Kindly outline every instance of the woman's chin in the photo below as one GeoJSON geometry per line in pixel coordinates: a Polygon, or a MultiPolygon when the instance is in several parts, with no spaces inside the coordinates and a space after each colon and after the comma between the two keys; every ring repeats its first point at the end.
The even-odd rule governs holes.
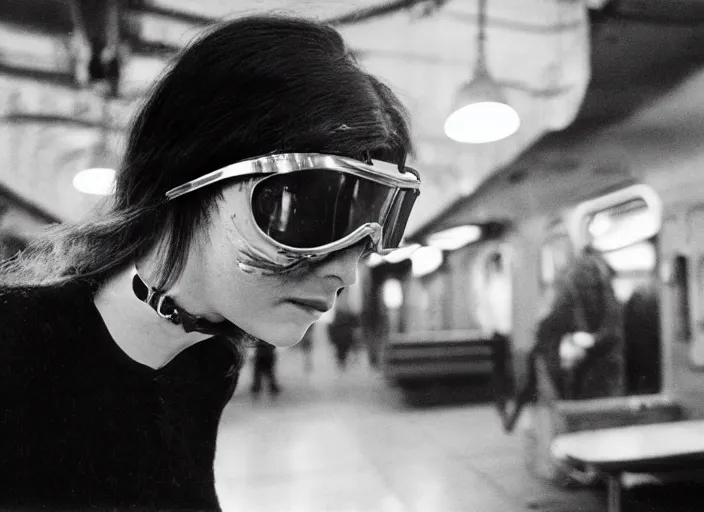
{"type": "Polygon", "coordinates": [[[300,326],[302,325],[287,325],[280,328],[271,328],[274,326],[266,326],[270,328],[259,329],[257,333],[251,333],[256,337],[278,348],[285,348],[290,347],[298,343],[303,337],[310,326],[310,325],[300,326]]]}

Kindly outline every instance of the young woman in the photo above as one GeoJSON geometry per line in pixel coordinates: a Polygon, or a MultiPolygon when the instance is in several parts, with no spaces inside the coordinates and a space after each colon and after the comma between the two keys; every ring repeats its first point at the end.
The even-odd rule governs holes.
{"type": "Polygon", "coordinates": [[[233,392],[241,362],[240,348],[247,339],[283,346],[295,344],[322,313],[331,308],[339,291],[355,282],[358,262],[367,252],[396,248],[419,188],[418,174],[403,163],[411,145],[405,111],[390,90],[355,64],[338,33],[328,26],[295,18],[260,16],[234,20],[214,29],[187,48],[158,83],[133,124],[109,213],[88,225],[58,227],[3,268],[0,292],[0,505],[7,507],[82,509],[218,510],[212,469],[220,414],[233,392]]]}

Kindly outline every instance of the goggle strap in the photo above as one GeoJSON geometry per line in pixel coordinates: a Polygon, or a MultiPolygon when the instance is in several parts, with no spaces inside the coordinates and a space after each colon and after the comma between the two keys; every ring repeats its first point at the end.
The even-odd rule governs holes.
{"type": "Polygon", "coordinates": [[[399,163],[399,170],[402,174],[409,173],[413,174],[420,182],[420,173],[416,170],[410,167],[405,166],[405,157],[403,163],[403,164],[399,163]]]}
{"type": "MultiPolygon", "coordinates": [[[[401,174],[409,173],[413,174],[420,182],[421,178],[418,171],[412,168],[406,166],[407,152],[403,151],[399,160],[398,164],[398,169],[401,174]]],[[[373,165],[373,161],[369,150],[364,152],[364,163],[368,165],[373,165]]]]}

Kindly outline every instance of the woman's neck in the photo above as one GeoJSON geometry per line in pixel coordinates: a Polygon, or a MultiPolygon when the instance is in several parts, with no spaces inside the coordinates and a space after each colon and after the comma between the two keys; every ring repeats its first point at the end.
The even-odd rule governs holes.
{"type": "Polygon", "coordinates": [[[94,302],[109,332],[116,343],[131,359],[155,369],[161,368],[185,349],[209,337],[209,335],[197,332],[186,333],[180,325],[176,325],[161,317],[148,305],[137,298],[132,290],[132,281],[135,271],[134,267],[130,266],[105,282],[94,296],[94,302]]]}

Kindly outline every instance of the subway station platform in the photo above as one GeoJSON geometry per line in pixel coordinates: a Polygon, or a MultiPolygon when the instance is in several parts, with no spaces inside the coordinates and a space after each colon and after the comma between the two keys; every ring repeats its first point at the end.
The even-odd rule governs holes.
{"type": "Polygon", "coordinates": [[[443,400],[452,390],[420,390],[410,397],[385,382],[377,371],[370,367],[363,352],[342,372],[337,369],[328,341],[318,335],[313,343],[312,368],[307,372],[304,353],[296,347],[279,351],[278,365],[281,394],[271,396],[265,388],[257,397],[250,393],[251,365],[245,366],[238,389],[224,414],[215,466],[218,492],[225,512],[506,512],[534,510],[554,512],[597,512],[604,509],[604,491],[591,489],[566,490],[531,477],[524,466],[520,436],[504,434],[492,405],[486,398],[486,389],[478,391],[478,399],[443,400]]]}

